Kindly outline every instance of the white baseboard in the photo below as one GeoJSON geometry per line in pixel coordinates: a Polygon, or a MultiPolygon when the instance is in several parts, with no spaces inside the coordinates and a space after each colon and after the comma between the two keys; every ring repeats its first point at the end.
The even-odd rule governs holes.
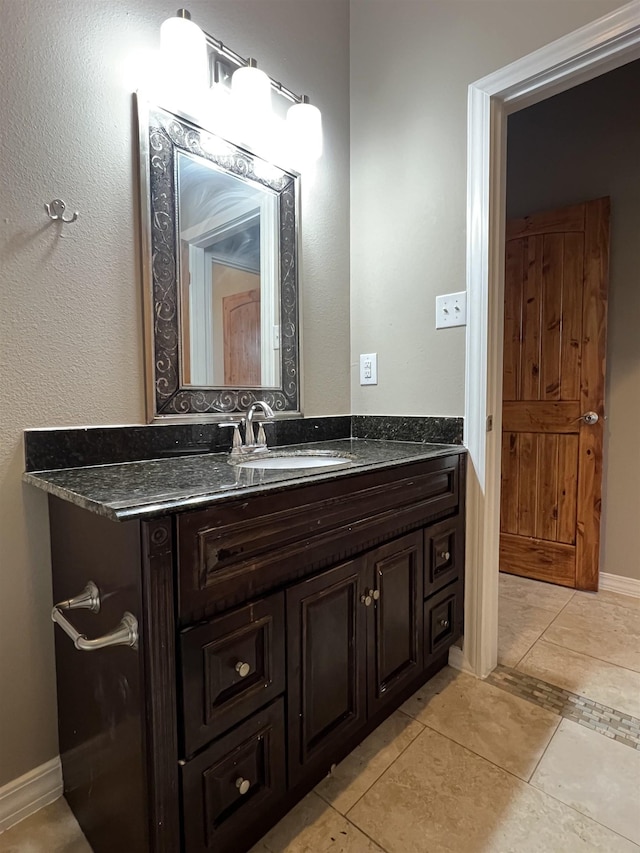
{"type": "Polygon", "coordinates": [[[3,786],[0,790],[0,833],[54,801],[62,795],[63,787],[62,772],[60,758],[56,757],[3,786]]]}
{"type": "Polygon", "coordinates": [[[601,572],[599,576],[599,589],[603,590],[640,598],[640,580],[601,572]]]}

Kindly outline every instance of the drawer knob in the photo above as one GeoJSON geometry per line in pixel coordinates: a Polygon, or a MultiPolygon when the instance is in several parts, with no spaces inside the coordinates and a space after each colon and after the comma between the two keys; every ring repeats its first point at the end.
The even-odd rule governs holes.
{"type": "Polygon", "coordinates": [[[245,795],[249,791],[251,784],[249,780],[239,777],[236,781],[236,787],[241,795],[245,795]]]}
{"type": "Polygon", "coordinates": [[[441,619],[439,622],[439,626],[444,629],[446,629],[449,627],[450,623],[448,619],[441,619]]]}
{"type": "Polygon", "coordinates": [[[449,551],[442,551],[440,555],[441,559],[447,561],[449,560],[451,555],[449,551]]]}
{"type": "Polygon", "coordinates": [[[245,678],[251,671],[251,667],[249,663],[238,661],[235,666],[235,669],[241,678],[245,678]]]}
{"type": "Polygon", "coordinates": [[[372,603],[372,599],[371,595],[367,593],[362,595],[360,601],[367,607],[369,607],[372,603]]]}

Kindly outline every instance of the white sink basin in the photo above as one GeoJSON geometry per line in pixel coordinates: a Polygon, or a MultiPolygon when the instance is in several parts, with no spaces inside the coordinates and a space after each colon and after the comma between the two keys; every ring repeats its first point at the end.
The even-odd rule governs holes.
{"type": "Polygon", "coordinates": [[[329,467],[348,464],[352,461],[349,457],[324,454],[318,452],[314,453],[297,454],[265,456],[257,458],[252,458],[236,463],[237,467],[255,469],[295,469],[329,467]]]}

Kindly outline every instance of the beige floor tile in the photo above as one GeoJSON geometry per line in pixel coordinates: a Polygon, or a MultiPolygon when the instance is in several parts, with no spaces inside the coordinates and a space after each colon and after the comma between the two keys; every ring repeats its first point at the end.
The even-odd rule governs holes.
{"type": "Polygon", "coordinates": [[[0,835],[0,853],[93,853],[65,800],[62,798],[32,815],[0,835]]]}
{"type": "Polygon", "coordinates": [[[498,663],[514,668],[548,627],[556,616],[554,612],[519,601],[514,598],[504,597],[499,600],[499,618],[498,663]]]}
{"type": "Polygon", "coordinates": [[[639,612],[640,612],[640,597],[624,595],[606,590],[599,590],[597,593],[580,591],[576,592],[576,598],[581,599],[594,600],[619,606],[639,612]]]}
{"type": "Polygon", "coordinates": [[[533,580],[501,572],[499,576],[499,593],[501,603],[504,598],[514,599],[524,604],[551,611],[557,614],[575,594],[575,590],[556,585],[533,580]]]}
{"type": "Polygon", "coordinates": [[[546,641],[542,638],[535,643],[533,647],[518,665],[517,669],[525,673],[633,716],[640,718],[640,673],[576,652],[546,641]]]}
{"type": "Polygon", "coordinates": [[[264,848],[271,853],[384,853],[377,845],[318,796],[312,792],[290,812],[271,830],[251,853],[262,853],[264,848]]]}
{"type": "Polygon", "coordinates": [[[342,814],[346,813],[423,729],[423,725],[397,711],[385,721],[334,769],[333,773],[322,781],[315,789],[318,794],[342,814]]]}
{"type": "Polygon", "coordinates": [[[548,793],[582,813],[640,845],[640,752],[611,740],[592,730],[568,720],[563,720],[532,779],[532,785],[548,793]]]}
{"type": "Polygon", "coordinates": [[[530,777],[561,720],[557,715],[467,674],[457,673],[442,691],[422,702],[422,709],[414,714],[419,721],[526,781],[530,777]]]}
{"type": "Polygon", "coordinates": [[[598,596],[575,595],[569,603],[549,628],[544,632],[544,639],[578,652],[596,657],[602,660],[640,672],[640,611],[599,599],[598,596]]]}
{"type": "Polygon", "coordinates": [[[639,848],[627,840],[493,765],[450,740],[427,728],[382,776],[349,813],[349,818],[390,853],[638,853],[639,848]]]}

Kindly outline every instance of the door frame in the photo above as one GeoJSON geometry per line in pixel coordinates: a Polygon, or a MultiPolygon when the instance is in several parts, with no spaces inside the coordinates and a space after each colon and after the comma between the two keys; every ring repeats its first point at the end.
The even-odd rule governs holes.
{"type": "Polygon", "coordinates": [[[506,168],[507,116],[640,57],[640,0],[634,1],[471,84],[468,91],[467,223],[467,283],[468,321],[466,333],[465,405],[465,442],[469,458],[467,488],[465,625],[463,650],[452,648],[450,664],[485,678],[497,665],[500,492],[501,457],[504,266],[506,209],[506,168]]]}

